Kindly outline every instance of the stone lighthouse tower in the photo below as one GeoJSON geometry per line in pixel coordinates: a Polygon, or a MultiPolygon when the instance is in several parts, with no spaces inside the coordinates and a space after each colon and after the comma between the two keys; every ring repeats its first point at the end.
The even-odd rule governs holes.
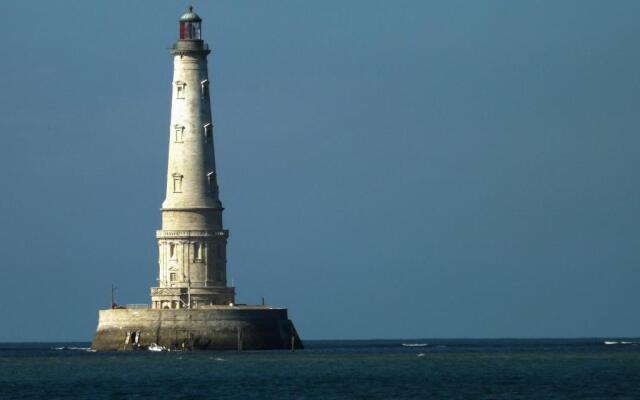
{"type": "Polygon", "coordinates": [[[197,308],[204,305],[226,305],[234,303],[234,289],[227,286],[226,273],[226,245],[229,231],[223,229],[222,218],[223,208],[219,198],[214,151],[213,121],[211,111],[211,85],[208,75],[207,60],[210,50],[201,37],[201,18],[191,8],[179,19],[179,39],[170,51],[173,56],[174,72],[172,84],[172,102],[169,132],[169,150],[166,197],[162,205],[162,230],[157,231],[159,255],[159,287],[151,288],[152,308],[197,308]]]}
{"type": "Polygon", "coordinates": [[[210,50],[202,38],[202,20],[191,8],[179,18],[179,38],[171,50],[174,67],[171,100],[171,114],[168,132],[169,150],[165,199],[162,204],[162,229],[156,232],[159,255],[158,287],[151,287],[151,305],[114,305],[109,309],[100,310],[98,324],[91,348],[104,351],[133,350],[162,347],[177,349],[210,349],[221,350],[238,349],[287,349],[302,348],[302,344],[286,308],[258,305],[235,304],[235,289],[227,285],[227,255],[226,248],[229,232],[223,228],[222,216],[223,208],[219,197],[214,152],[214,126],[211,110],[211,83],[208,76],[207,60],[210,50]]]}

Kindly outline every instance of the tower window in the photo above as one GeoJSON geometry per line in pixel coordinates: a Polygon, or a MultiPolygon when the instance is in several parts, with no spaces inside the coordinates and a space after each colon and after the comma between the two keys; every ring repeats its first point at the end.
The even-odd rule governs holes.
{"type": "Polygon", "coordinates": [[[216,182],[216,176],[215,172],[212,171],[207,174],[207,178],[209,190],[212,194],[213,193],[215,192],[216,182]]]}
{"type": "Polygon", "coordinates": [[[174,243],[170,243],[169,246],[169,258],[171,259],[175,259],[176,257],[176,247],[174,243]]]}
{"type": "Polygon", "coordinates": [[[176,280],[176,273],[172,272],[171,274],[170,272],[170,280],[171,282],[175,282],[176,280]]]}
{"type": "Polygon", "coordinates": [[[172,174],[173,180],[173,192],[176,193],[181,193],[182,191],[182,185],[183,175],[176,173],[172,174]]]}
{"type": "Polygon", "coordinates": [[[213,127],[211,123],[208,123],[203,126],[205,141],[205,142],[209,142],[210,141],[212,137],[213,127]]]}
{"type": "Polygon", "coordinates": [[[175,82],[176,88],[176,98],[179,99],[184,99],[185,97],[185,91],[186,83],[185,83],[181,81],[177,81],[175,82]]]}
{"type": "Polygon", "coordinates": [[[201,261],[203,258],[203,245],[200,243],[194,243],[193,247],[194,249],[194,261],[201,261]]]}
{"type": "Polygon", "coordinates": [[[185,127],[184,126],[176,125],[174,126],[175,130],[174,142],[177,143],[183,143],[183,136],[185,127]]]}
{"type": "Polygon", "coordinates": [[[204,99],[208,99],[209,97],[209,82],[206,78],[205,80],[201,81],[201,88],[202,98],[204,99]]]}

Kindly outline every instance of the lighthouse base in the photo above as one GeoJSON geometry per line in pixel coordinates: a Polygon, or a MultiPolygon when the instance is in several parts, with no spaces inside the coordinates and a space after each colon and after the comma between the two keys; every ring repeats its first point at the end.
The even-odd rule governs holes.
{"type": "Polygon", "coordinates": [[[154,343],[169,349],[228,350],[299,349],[304,348],[292,322],[288,318],[287,309],[262,306],[213,306],[203,309],[114,309],[100,310],[97,330],[91,348],[100,351],[129,351],[143,349],[154,343]]]}

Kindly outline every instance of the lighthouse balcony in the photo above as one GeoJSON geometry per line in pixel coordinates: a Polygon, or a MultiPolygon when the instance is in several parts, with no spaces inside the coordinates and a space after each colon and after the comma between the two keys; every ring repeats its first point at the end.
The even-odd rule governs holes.
{"type": "Polygon", "coordinates": [[[202,40],[198,39],[182,39],[173,45],[170,51],[172,55],[184,55],[209,54],[211,51],[207,43],[202,40]]]}
{"type": "Polygon", "coordinates": [[[186,294],[188,288],[183,288],[175,287],[177,288],[157,287],[151,287],[151,296],[156,297],[162,296],[163,297],[171,297],[176,296],[178,297],[183,294],[186,294]]]}
{"type": "Polygon", "coordinates": [[[225,238],[229,236],[229,231],[227,230],[212,231],[206,230],[156,230],[156,239],[182,239],[199,238],[208,237],[225,238]]]}
{"type": "Polygon", "coordinates": [[[170,309],[187,308],[192,309],[212,305],[228,305],[234,303],[235,293],[235,289],[231,287],[200,288],[178,287],[151,287],[151,308],[158,309],[172,308],[170,309]]]}

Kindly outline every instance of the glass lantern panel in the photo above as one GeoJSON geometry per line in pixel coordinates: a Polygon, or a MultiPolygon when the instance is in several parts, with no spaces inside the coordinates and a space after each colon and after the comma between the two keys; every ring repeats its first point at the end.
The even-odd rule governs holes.
{"type": "Polygon", "coordinates": [[[187,22],[180,22],[180,39],[186,39],[187,33],[187,22]]]}

